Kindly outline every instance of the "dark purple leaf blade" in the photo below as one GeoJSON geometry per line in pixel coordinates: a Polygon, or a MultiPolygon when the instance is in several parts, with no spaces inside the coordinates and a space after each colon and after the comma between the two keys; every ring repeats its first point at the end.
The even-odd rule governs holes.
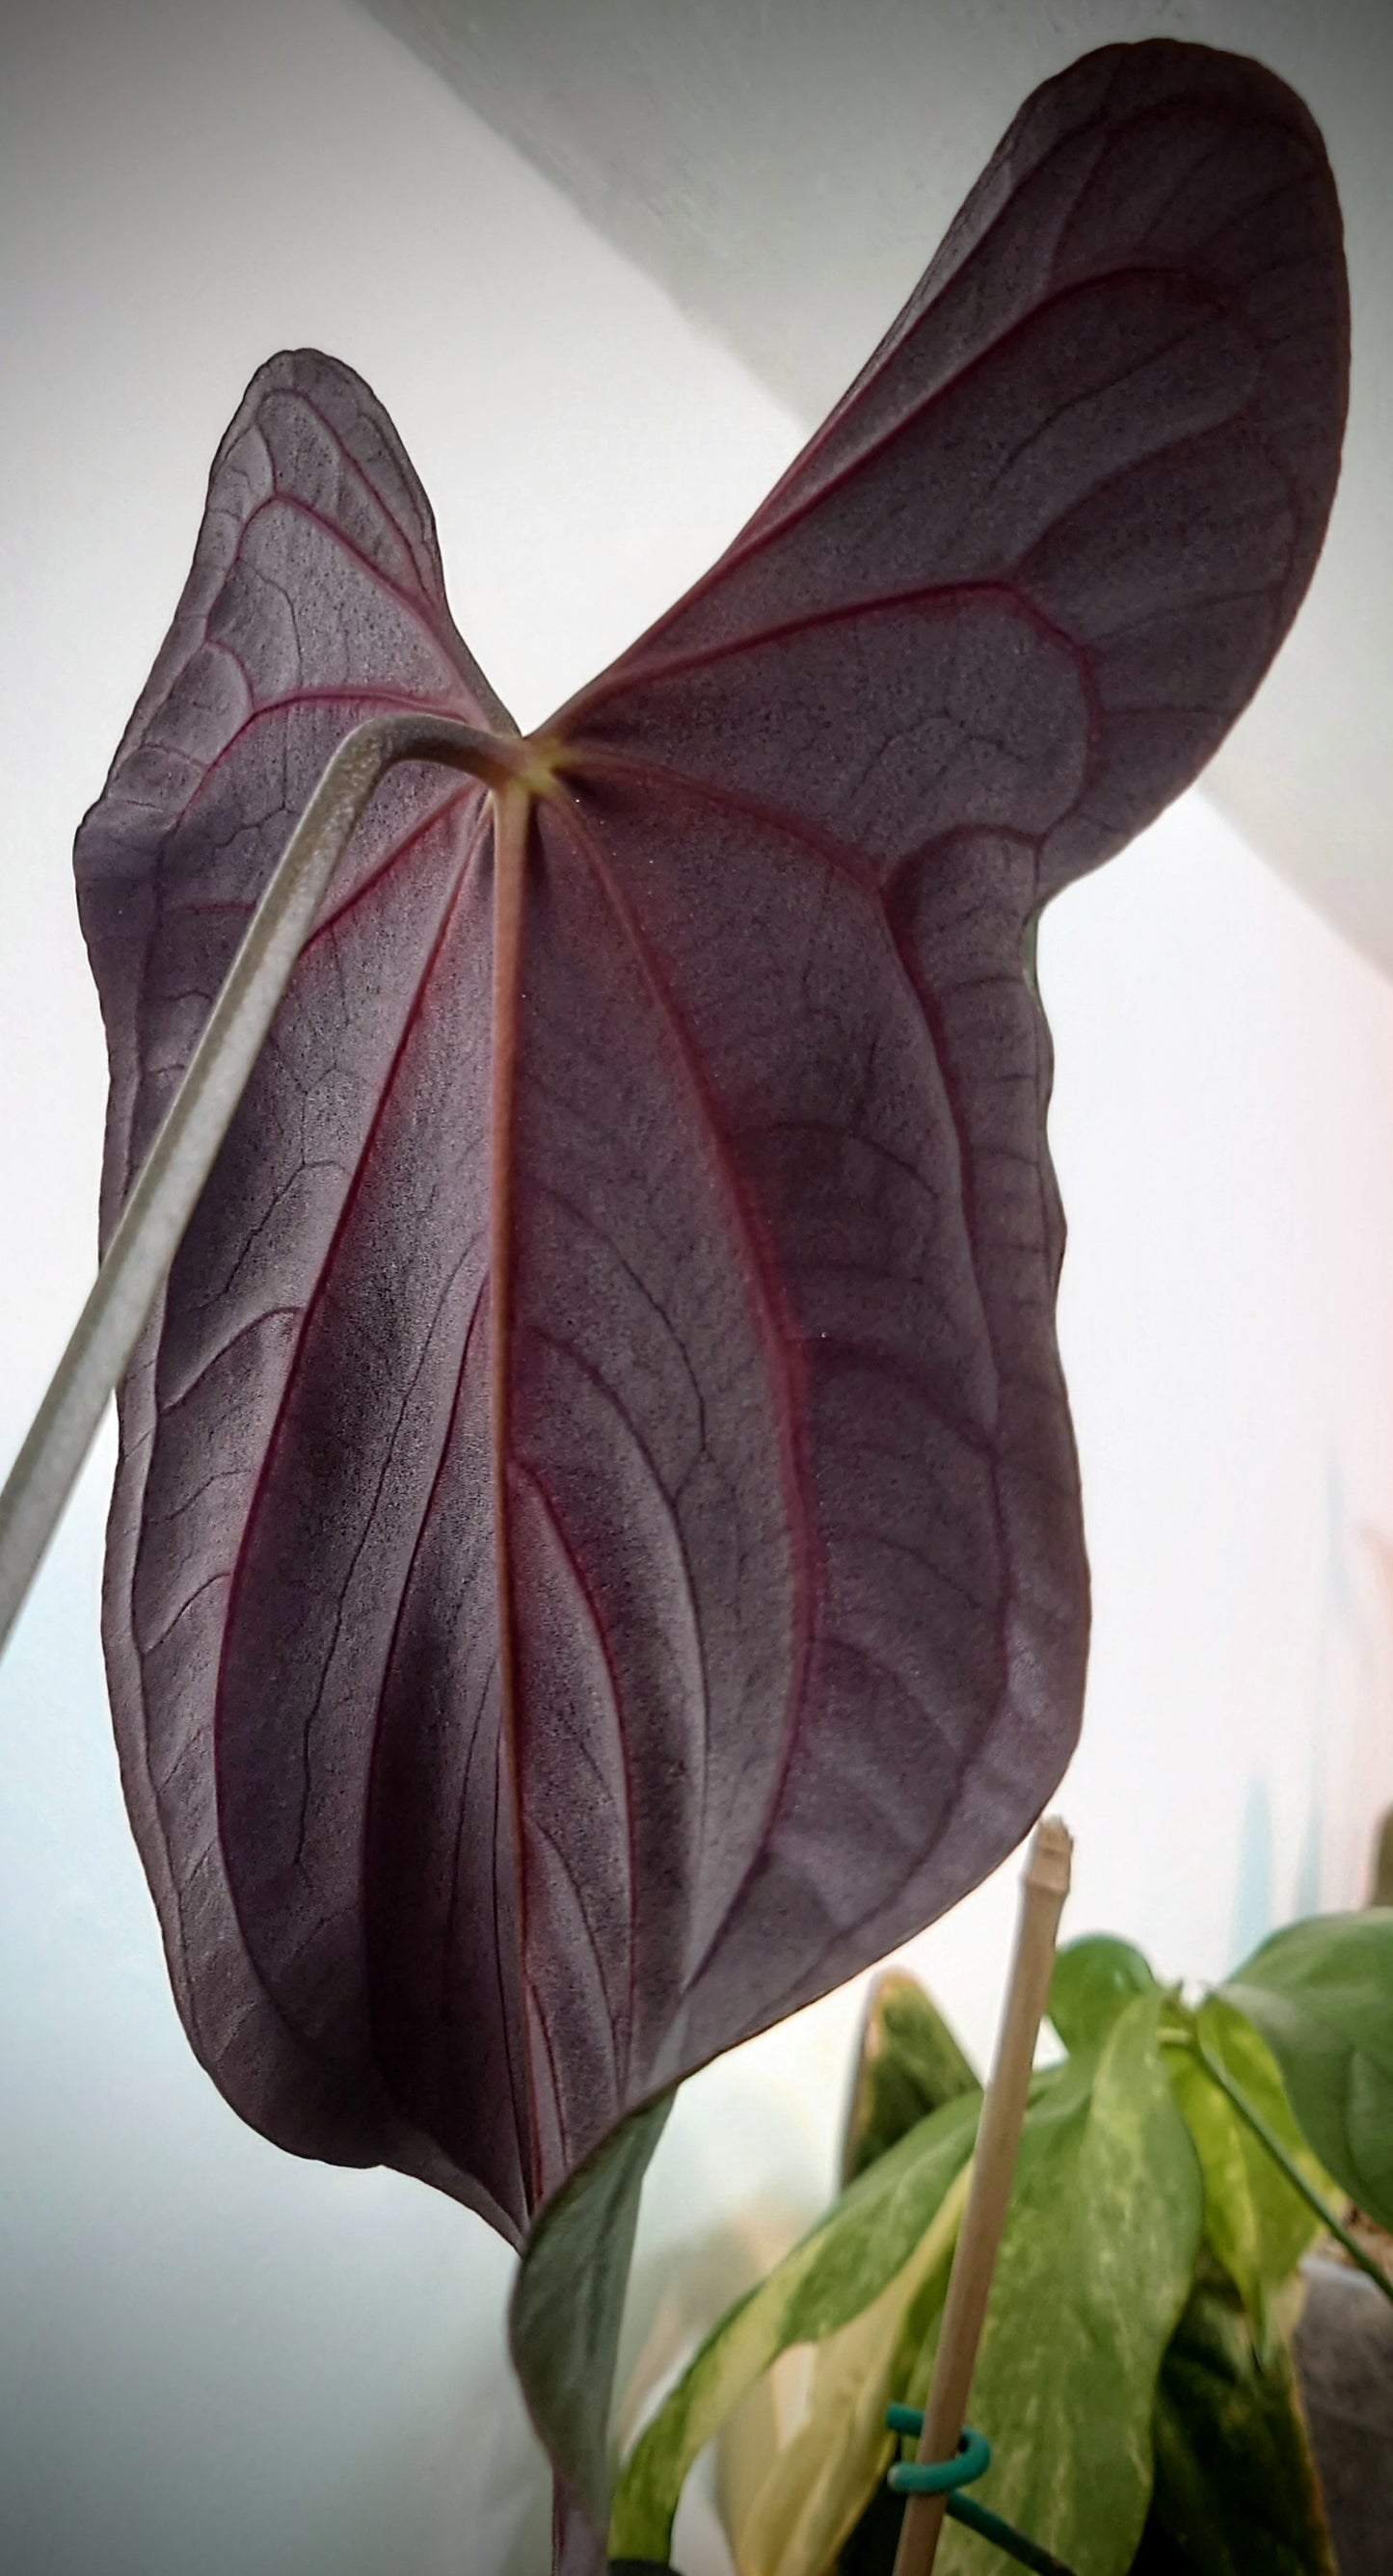
{"type": "MultiPolygon", "coordinates": [[[[471,1117],[486,1160],[488,935],[475,1033],[424,1024],[416,996],[426,963],[463,930],[460,859],[488,836],[483,791],[449,772],[399,773],[379,797],[288,999],[120,1401],[122,1451],[109,1535],[104,1634],[126,1795],[160,1912],[176,1997],[198,2055],[243,2115],[295,2150],[392,2161],[455,2189],[454,2169],[391,2103],[365,2039],[356,1924],[359,1832],[347,1802],[367,1791],[372,1712],[356,1746],[339,1720],[331,1752],[338,1762],[299,1871],[285,1864],[284,1834],[298,1835],[308,1749],[283,1738],[283,1683],[263,1710],[216,1706],[234,1605],[256,1578],[260,1504],[305,1510],[300,1551],[322,1547],[327,1573],[310,1621],[316,1641],[357,1607],[329,1589],[363,1533],[353,1517],[355,1461],[321,1452],[317,1494],[298,1489],[317,1406],[323,1440],[342,1438],[320,1357],[334,1269],[356,1245],[353,1224],[389,1221],[368,1187],[411,1069],[416,1120],[452,1120],[456,1161],[471,1117]],[[277,1870],[286,1904],[282,1927],[252,1928],[261,1886],[277,1870]],[[318,1993],[306,2007],[274,1979],[278,1943],[318,1993]],[[257,1785],[258,1726],[279,1735],[257,1785]],[[242,1829],[252,1857],[239,1877],[242,1829]]],[[[501,729],[509,722],[449,623],[428,505],[379,408],[345,369],[281,359],[265,369],[219,450],[193,570],[176,622],[77,850],[82,916],[103,996],[112,1068],[102,1226],[108,1235],[264,882],[333,745],[363,717],[406,701],[501,729]]],[[[423,1241],[403,1172],[395,1198],[407,1232],[391,1272],[435,1250],[460,1299],[476,1295],[439,1181],[422,1180],[435,1235],[423,1241]]],[[[368,1302],[343,1320],[353,1384],[371,1386],[352,1336],[373,1332],[368,1302]]],[[[482,2183],[479,2202],[508,2231],[516,2223],[482,2183]]]]}
{"type": "MultiPolygon", "coordinates": [[[[954,1901],[1014,1846],[1058,1780],[1079,1721],[1088,1613],[1077,1477],[1052,1321],[1063,1232],[1044,1141],[1050,1051],[1028,964],[1042,901],[1121,845],[1196,773],[1258,682],[1308,581],[1334,491],[1348,338],[1338,210],[1318,136],[1298,101],[1255,64],[1160,43],[1090,56],[1031,100],[869,370],[712,575],[539,737],[554,780],[531,808],[515,984],[494,893],[513,884],[483,792],[438,769],[402,771],[383,793],[300,968],[125,1390],[106,1597],[108,1657],[127,1790],[193,2045],[243,2116],[298,2152],[395,2164],[453,2190],[514,2236],[615,2122],[708,2057],[855,1971],[954,1901]]],[[[427,507],[383,412],[348,369],[306,352],[263,370],[220,452],[190,589],[77,856],[84,920],[108,1023],[114,1077],[103,1210],[111,1223],[267,875],[329,750],[366,713],[406,704],[512,730],[449,623],[427,507]]]]}

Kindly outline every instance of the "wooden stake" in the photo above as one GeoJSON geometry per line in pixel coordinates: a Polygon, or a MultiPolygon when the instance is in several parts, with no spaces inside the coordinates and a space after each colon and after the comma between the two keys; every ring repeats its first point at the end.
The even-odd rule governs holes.
{"type": "MultiPolygon", "coordinates": [[[[1016,1945],[991,2076],[984,2100],[968,2200],[956,2250],[918,2456],[922,2463],[954,2457],[965,2421],[972,2378],[1000,2240],[1009,2203],[1039,2029],[1048,1996],[1059,1918],[1069,1889],[1072,1840],[1060,1818],[1047,1818],[1036,1828],[1023,1881],[1016,1945]]],[[[931,2576],[946,2508],[945,2496],[911,2496],[906,2503],[892,2576],[931,2576]]],[[[1010,2440],[1010,2427],[1001,2427],[998,2438],[1010,2440]]]]}

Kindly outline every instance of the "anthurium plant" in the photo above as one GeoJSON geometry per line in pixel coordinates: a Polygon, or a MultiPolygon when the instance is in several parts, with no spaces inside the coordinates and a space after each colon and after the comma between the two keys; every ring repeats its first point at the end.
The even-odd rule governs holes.
{"type": "Polygon", "coordinates": [[[1260,681],[1310,580],[1333,496],[1345,409],[1349,327],[1339,211],[1321,140],[1300,101],[1255,62],[1160,42],[1091,54],[1029,99],[909,302],[847,395],[709,576],[535,736],[521,738],[451,621],[429,506],[383,406],[347,366],[310,351],[274,358],[255,379],[218,452],[187,589],[75,857],[112,1069],[102,1203],[107,1279],[10,1495],[0,1597],[12,1606],[110,1377],[122,1377],[103,1623],[124,1785],[189,2040],[233,2107],[292,2152],[397,2167],[456,2196],[525,2250],[514,2349],[558,2472],[558,2564],[592,2568],[604,2547],[608,2386],[639,2184],[671,2088],[696,2066],[865,1966],[965,1893],[1017,1843],[1060,1777],[1079,1724],[1088,1616],[1080,1501],[1053,1316],[1064,1229],[1044,1139],[1051,1056],[1032,966],[1042,906],[1119,848],[1196,776],[1260,681]]]}
{"type": "MultiPolygon", "coordinates": [[[[1393,2301],[1393,2284],[1360,2248],[1340,2216],[1346,2194],[1382,2225],[1393,2225],[1393,1910],[1304,1921],[1274,1936],[1222,1987],[1188,2004],[1129,1943],[1095,1935],[1070,1944],[1056,1960],[1049,2013],[1067,2054],[1036,2077],[973,2390],[972,2418],[994,2447],[975,2493],[1053,2565],[1093,2576],[1332,2576],[1335,2564],[1296,2388],[1290,2336],[1300,2305],[1299,2261],[1322,2233],[1335,2233],[1393,2301]]],[[[787,2436],[761,2456],[727,2436],[722,2502],[738,2576],[891,2576],[902,2505],[883,2484],[896,2447],[886,2408],[925,2401],[973,2152],[982,2088],[931,1999],[908,1974],[891,1972],[870,2001],[847,2130],[842,2194],[824,2219],[711,2333],[628,2456],[616,2487],[611,2538],[616,2553],[664,2564],[681,2489],[695,2460],[786,2353],[814,2348],[801,2410],[787,2436]]],[[[990,2561],[980,2539],[950,2521],[935,2564],[949,2576],[981,2576],[990,2561]]]]}

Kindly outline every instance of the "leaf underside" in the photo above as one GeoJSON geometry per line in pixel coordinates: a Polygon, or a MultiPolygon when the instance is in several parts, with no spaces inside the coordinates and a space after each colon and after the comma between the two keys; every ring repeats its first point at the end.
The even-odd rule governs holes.
{"type": "MultiPolygon", "coordinates": [[[[783,2352],[798,2344],[828,2345],[874,2310],[879,2331],[889,2334],[889,2351],[871,2348],[860,2377],[869,2382],[893,2358],[897,2331],[929,2275],[939,2275],[956,2234],[967,2162],[974,2146],[981,2101],[980,2094],[960,2096],[920,2122],[866,2170],[799,2244],[715,2326],[628,2456],[616,2491],[609,2534],[616,2553],[665,2553],[682,2487],[696,2457],[721,2428],[730,2411],[783,2352]],[[953,2198],[945,2241],[940,2241],[949,2197],[953,2198]]],[[[883,2406],[894,2390],[886,2386],[877,2403],[874,2437],[883,2437],[883,2406]]],[[[945,2281],[936,2279],[936,2300],[941,2305],[945,2281]]]]}
{"type": "MultiPolygon", "coordinates": [[[[1044,1139],[1050,1046],[1022,953],[1043,901],[1121,846],[1196,774],[1260,679],[1307,585],[1332,497],[1344,407],[1347,327],[1338,209],[1318,135],[1297,100],[1253,63],[1154,43],[1090,55],[1030,100],[904,313],[850,393],[712,573],[544,732],[556,788],[528,816],[517,972],[495,974],[497,855],[485,791],[425,765],[388,781],[325,907],[123,1391],[104,1628],[126,1791],[193,2046],[239,2112],[292,2150],[422,2174],[518,2236],[613,2124],[704,2060],[844,1978],[948,1906],[1015,1845],[1055,1784],[1076,1735],[1086,1647],[1086,1563],[1053,1314],[1063,1232],[1044,1139]]],[[[304,351],[262,369],[218,452],[189,587],[77,854],[81,910],[107,1022],[112,1081],[102,1201],[109,1232],[266,879],[330,751],[366,715],[407,706],[513,730],[450,621],[429,509],[384,411],[346,366],[304,351]]]]}

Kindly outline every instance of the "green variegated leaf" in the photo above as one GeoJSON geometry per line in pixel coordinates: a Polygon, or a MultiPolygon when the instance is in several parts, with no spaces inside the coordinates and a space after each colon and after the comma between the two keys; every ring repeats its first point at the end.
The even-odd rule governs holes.
{"type": "Polygon", "coordinates": [[[740,2576],[822,2576],[857,2522],[889,2466],[896,2446],[886,2427],[886,2408],[901,2387],[907,2357],[920,2347],[931,2321],[942,2309],[971,2169],[966,2165],[955,2178],[910,2260],[868,2309],[817,2346],[803,2420],[793,2438],[778,2450],[741,2516],[728,2518],[740,2576]]]}
{"type": "Polygon", "coordinates": [[[665,2560],[682,2485],[693,2462],[738,2400],[781,2353],[792,2344],[819,2342],[858,2317],[917,2255],[945,2196],[972,2152],[980,2101],[974,2094],[946,2104],[877,2160],[761,2285],[736,2306],[709,2337],[627,2460],[616,2488],[610,2522],[611,2555],[665,2560]]]}
{"type": "Polygon", "coordinates": [[[572,2495],[602,2531],[608,2506],[607,2436],[613,2377],[643,2179],[672,2105],[670,2094],[635,2114],[609,2136],[541,2213],[524,2252],[511,2303],[510,2334],[513,2359],[533,2418],[572,2495]]]}
{"type": "MultiPolygon", "coordinates": [[[[1158,2040],[1162,1998],[1158,1990],[1126,2004],[1096,2058],[1073,2058],[1039,2094],[1028,2118],[1012,2205],[1003,2239],[971,2401],[972,2420],[994,2444],[992,2466],[973,2494],[1085,2576],[1126,2576],[1142,2533],[1152,2484],[1151,2416],[1161,2358],[1189,2292],[1202,2224],[1202,2190],[1194,2148],[1174,2100],[1158,2040]]],[[[936,2562],[937,2576],[996,2576],[996,2561],[986,2545],[954,2522],[946,2526],[936,2562]]],[[[918,2374],[921,2398],[931,2356],[925,2352],[918,2374]]]]}
{"type": "Polygon", "coordinates": [[[1393,1908],[1373,1908],[1361,1913],[1312,1918],[1275,1934],[1226,1982],[1222,1992],[1259,2027],[1278,2062],[1296,2119],[1319,2160],[1363,2210],[1385,2227],[1393,2227],[1393,1908]]]}
{"type": "Polygon", "coordinates": [[[1108,1935],[1087,1935],[1060,1948],[1054,1964],[1047,2010],[1058,2036],[1071,2053],[1100,2046],[1123,2011],[1137,1996],[1155,1993],[1158,1983],[1144,1955],[1130,1943],[1108,1935]]]}
{"type": "Polygon", "coordinates": [[[1233,2282],[1214,2263],[1205,2263],[1162,2363],[1155,2414],[1156,2478],[1152,2506],[1133,2576],[1336,2576],[1334,2557],[1285,2337],[1278,2335],[1263,2350],[1233,2282]]]}
{"type": "Polygon", "coordinates": [[[844,2141],[841,2179],[848,2184],[915,2124],[945,2103],[980,2088],[976,2072],[923,1986],[904,1970],[889,1970],[878,1979],[869,1999],[844,2141]]]}
{"type": "MultiPolygon", "coordinates": [[[[1200,2159],[1205,2195],[1205,2240],[1234,2283],[1261,2336],[1266,2337],[1270,2299],[1287,2279],[1320,2230],[1320,2221],[1193,2051],[1177,2046],[1166,2052],[1173,2086],[1200,2159]]],[[[1210,1996],[1194,2016],[1192,2026],[1202,2048],[1220,2064],[1317,2191],[1329,2191],[1329,2182],[1295,2122],[1277,2062],[1253,2023],[1221,1996],[1210,1996]]]]}

